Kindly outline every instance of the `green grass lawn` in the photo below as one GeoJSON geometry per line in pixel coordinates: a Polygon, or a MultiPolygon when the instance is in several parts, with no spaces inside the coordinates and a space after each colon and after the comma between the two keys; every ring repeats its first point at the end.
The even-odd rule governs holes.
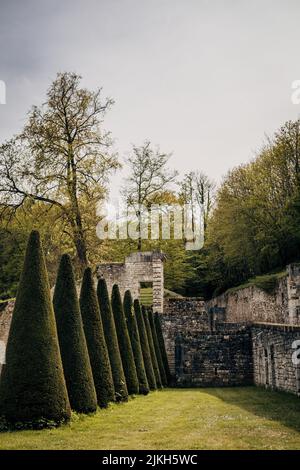
{"type": "Polygon", "coordinates": [[[107,450],[120,449],[257,449],[300,449],[300,399],[283,393],[275,393],[252,387],[245,388],[211,389],[169,389],[159,392],[154,392],[145,397],[139,396],[122,405],[115,405],[92,416],[75,416],[70,424],[57,429],[37,431],[24,431],[5,433],[0,433],[0,449],[103,449],[107,450]]]}

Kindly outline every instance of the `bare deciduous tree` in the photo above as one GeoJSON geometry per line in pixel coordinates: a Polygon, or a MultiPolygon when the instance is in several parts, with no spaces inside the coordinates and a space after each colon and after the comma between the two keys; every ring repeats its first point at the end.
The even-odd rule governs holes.
{"type": "Polygon", "coordinates": [[[192,220],[192,227],[194,231],[195,222],[194,217],[195,217],[196,207],[200,207],[203,220],[204,239],[207,229],[209,216],[212,208],[215,195],[215,183],[206,175],[202,172],[197,171],[193,171],[186,174],[180,185],[180,195],[183,201],[191,206],[192,220]]]}
{"type": "Polygon", "coordinates": [[[167,169],[167,164],[170,157],[170,154],[161,153],[159,149],[153,150],[149,141],[146,141],[141,147],[133,146],[132,154],[128,159],[128,164],[130,168],[130,175],[126,180],[123,190],[123,194],[127,204],[133,208],[136,214],[139,223],[138,249],[141,250],[142,246],[141,226],[142,210],[143,206],[148,208],[151,203],[157,194],[167,190],[170,183],[174,182],[178,172],[167,169]]]}

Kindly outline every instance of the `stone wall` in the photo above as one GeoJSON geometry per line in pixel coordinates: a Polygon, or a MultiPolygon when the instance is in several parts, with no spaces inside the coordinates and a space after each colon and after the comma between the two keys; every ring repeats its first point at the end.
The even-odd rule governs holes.
{"type": "Polygon", "coordinates": [[[300,325],[277,324],[262,322],[245,321],[245,315],[233,316],[243,321],[224,321],[224,309],[219,307],[212,310],[208,309],[204,302],[196,298],[166,299],[164,314],[160,315],[171,371],[178,386],[228,386],[254,384],[298,394],[300,394],[300,367],[293,364],[292,355],[295,350],[292,346],[294,341],[300,340],[300,325]]]}
{"type": "Polygon", "coordinates": [[[1,302],[0,305],[0,341],[7,342],[12,315],[13,310],[15,301],[11,300],[7,302],[1,302]]]}
{"type": "Polygon", "coordinates": [[[6,302],[1,302],[0,305],[0,373],[1,371],[2,366],[5,356],[5,347],[7,342],[9,331],[14,305],[14,300],[6,302]]]}
{"type": "Polygon", "coordinates": [[[289,321],[290,324],[300,324],[300,263],[294,263],[287,266],[287,298],[289,321]]]}
{"type": "Polygon", "coordinates": [[[223,310],[210,312],[205,306],[205,302],[197,298],[172,298],[165,300],[164,313],[160,316],[170,368],[177,386],[224,386],[245,385],[253,383],[253,376],[250,329],[247,325],[234,323],[233,324],[218,322],[223,319],[223,310]]]}
{"type": "Polygon", "coordinates": [[[187,333],[199,333],[204,330],[209,331],[210,329],[209,315],[205,309],[205,303],[197,298],[171,298],[165,299],[164,306],[164,312],[160,315],[163,333],[167,352],[171,373],[175,375],[175,343],[176,337],[180,334],[184,335],[187,333]]]}
{"type": "Polygon", "coordinates": [[[212,308],[219,308],[224,310],[226,315],[226,321],[231,322],[245,322],[249,321],[279,323],[290,323],[288,300],[287,277],[278,280],[278,285],[273,294],[270,294],[255,286],[251,286],[239,289],[235,291],[230,291],[214,298],[206,303],[206,307],[208,310],[212,308]]]}
{"type": "Polygon", "coordinates": [[[139,252],[130,254],[126,259],[124,263],[107,263],[99,264],[96,269],[96,274],[98,278],[105,278],[110,293],[114,284],[118,284],[122,297],[127,289],[130,289],[134,299],[140,297],[140,286],[141,282],[151,282],[153,289],[153,310],[160,313],[163,311],[164,283],[163,263],[164,259],[164,255],[160,252],[139,252]]]}
{"type": "Polygon", "coordinates": [[[292,360],[292,356],[296,351],[293,347],[293,342],[300,339],[300,326],[294,326],[262,324],[258,323],[251,326],[253,349],[254,379],[254,384],[264,386],[268,388],[286,391],[300,395],[300,365],[295,365],[292,360]]]}
{"type": "Polygon", "coordinates": [[[176,380],[177,386],[185,386],[189,387],[194,386],[200,387],[229,386],[241,386],[253,384],[252,350],[250,329],[247,327],[241,327],[240,329],[230,330],[222,332],[217,331],[188,334],[185,336],[178,336],[176,340],[175,360],[176,380]]]}
{"type": "MultiPolygon", "coordinates": [[[[114,283],[119,283],[122,295],[126,289],[130,288],[135,298],[139,296],[140,282],[153,282],[154,295],[157,303],[154,309],[160,313],[163,332],[171,370],[178,386],[224,386],[245,385],[253,383],[275,389],[287,391],[300,395],[300,366],[292,363],[293,342],[300,339],[300,264],[289,265],[286,276],[280,280],[274,294],[269,294],[253,286],[225,294],[206,303],[198,298],[169,298],[162,302],[163,290],[163,254],[147,252],[133,254],[126,258],[125,263],[116,263],[99,265],[97,271],[98,278],[102,276],[107,280],[109,291],[114,283]]],[[[14,301],[0,304],[0,341],[7,342],[14,301]]]]}

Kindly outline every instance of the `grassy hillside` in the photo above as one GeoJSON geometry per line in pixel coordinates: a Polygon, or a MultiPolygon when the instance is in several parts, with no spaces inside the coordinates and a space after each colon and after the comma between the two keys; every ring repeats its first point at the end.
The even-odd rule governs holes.
{"type": "Polygon", "coordinates": [[[268,293],[272,294],[276,288],[279,280],[286,276],[286,271],[279,271],[281,272],[267,274],[259,276],[254,277],[250,279],[245,283],[231,288],[226,291],[226,293],[234,292],[241,289],[253,286],[263,290],[268,293]]]}

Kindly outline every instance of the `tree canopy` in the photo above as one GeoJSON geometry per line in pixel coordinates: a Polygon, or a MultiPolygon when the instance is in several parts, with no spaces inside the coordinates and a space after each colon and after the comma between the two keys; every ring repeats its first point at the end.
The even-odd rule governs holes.
{"type": "Polygon", "coordinates": [[[90,91],[80,86],[81,77],[74,73],[59,73],[48,90],[46,102],[40,106],[33,106],[22,133],[4,144],[0,148],[0,202],[2,211],[7,212],[22,206],[28,199],[45,203],[51,207],[55,207],[64,223],[64,231],[70,238],[75,247],[80,265],[84,268],[88,261],[83,205],[87,203],[95,206],[105,193],[105,186],[109,172],[118,166],[116,156],[109,151],[111,143],[110,134],[103,130],[102,122],[105,114],[113,103],[113,99],[102,99],[101,89],[90,91]]]}

